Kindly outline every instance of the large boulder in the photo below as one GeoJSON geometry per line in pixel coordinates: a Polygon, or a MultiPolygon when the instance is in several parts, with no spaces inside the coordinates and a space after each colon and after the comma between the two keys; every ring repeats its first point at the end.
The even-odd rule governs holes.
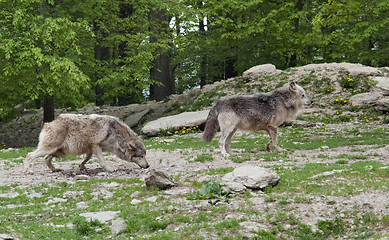
{"type": "Polygon", "coordinates": [[[261,65],[258,65],[251,68],[242,73],[242,78],[247,79],[253,79],[257,78],[261,76],[268,75],[277,74],[281,72],[281,70],[277,70],[275,66],[272,64],[265,64],[261,65]]]}
{"type": "Polygon", "coordinates": [[[150,136],[157,136],[161,130],[178,129],[184,127],[189,127],[198,126],[202,124],[206,121],[209,111],[210,110],[205,110],[201,111],[191,112],[186,112],[176,115],[174,115],[157,119],[146,124],[141,130],[145,135],[150,136]]]}
{"type": "Polygon", "coordinates": [[[133,127],[137,125],[144,116],[150,112],[150,109],[147,108],[139,112],[135,112],[129,115],[124,121],[129,127],[133,127]]]}
{"type": "Polygon", "coordinates": [[[225,175],[222,179],[221,185],[226,189],[235,192],[243,192],[247,189],[261,190],[265,188],[270,186],[274,186],[278,184],[280,180],[280,176],[269,169],[251,165],[245,165],[235,169],[231,172],[225,175]]]}
{"type": "Polygon", "coordinates": [[[324,69],[329,70],[333,70],[341,72],[342,71],[350,73],[350,75],[355,76],[360,75],[371,76],[378,75],[380,71],[376,68],[371,67],[360,64],[348,63],[343,62],[341,63],[328,63],[314,64],[310,64],[295,68],[298,70],[304,70],[308,71],[311,70],[315,70],[315,71],[324,69]]]}
{"type": "Polygon", "coordinates": [[[380,92],[367,92],[365,93],[357,94],[351,97],[350,100],[349,99],[351,105],[355,105],[357,107],[370,106],[374,106],[377,102],[377,101],[383,97],[382,93],[380,92]]]}
{"type": "Polygon", "coordinates": [[[387,97],[385,98],[383,98],[377,101],[375,105],[377,110],[378,110],[384,113],[388,113],[389,111],[389,98],[387,97]]]}
{"type": "Polygon", "coordinates": [[[386,96],[389,95],[389,78],[385,77],[374,77],[376,78],[372,79],[378,83],[373,87],[372,87],[371,91],[374,92],[379,92],[386,96]]]}

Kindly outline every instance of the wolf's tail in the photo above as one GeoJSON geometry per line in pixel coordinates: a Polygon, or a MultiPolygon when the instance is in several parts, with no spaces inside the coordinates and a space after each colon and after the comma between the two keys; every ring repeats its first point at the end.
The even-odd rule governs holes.
{"type": "Polygon", "coordinates": [[[206,123],[206,124],[203,135],[203,140],[206,142],[210,142],[215,135],[218,130],[219,130],[220,126],[219,125],[218,118],[217,103],[210,111],[207,118],[206,123]]]}

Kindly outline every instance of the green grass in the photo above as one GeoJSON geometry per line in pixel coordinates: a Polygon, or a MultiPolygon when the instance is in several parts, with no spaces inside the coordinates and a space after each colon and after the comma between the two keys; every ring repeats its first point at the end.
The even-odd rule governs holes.
{"type": "Polygon", "coordinates": [[[27,148],[21,148],[9,150],[10,149],[4,149],[8,151],[0,151],[0,159],[9,159],[21,157],[25,158],[29,152],[30,152],[36,149],[29,147],[25,147],[27,148]]]}
{"type": "Polygon", "coordinates": [[[195,161],[200,162],[213,161],[213,157],[212,154],[202,154],[198,155],[195,159],[195,161]]]}

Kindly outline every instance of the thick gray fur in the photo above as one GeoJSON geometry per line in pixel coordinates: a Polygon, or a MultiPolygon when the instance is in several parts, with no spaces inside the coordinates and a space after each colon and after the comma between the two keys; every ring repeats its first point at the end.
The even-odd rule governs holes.
{"type": "Polygon", "coordinates": [[[264,130],[269,134],[270,140],[266,147],[267,151],[271,151],[271,146],[274,146],[277,152],[284,151],[278,146],[277,133],[277,127],[294,115],[305,105],[310,105],[311,101],[306,95],[304,89],[295,82],[291,83],[267,93],[260,93],[252,95],[239,95],[225,98],[220,100],[214,105],[210,111],[206,121],[206,125],[203,136],[204,141],[210,142],[220,128],[221,134],[219,144],[223,156],[228,157],[232,154],[230,147],[230,142],[233,135],[237,129],[248,130],[264,130]]]}

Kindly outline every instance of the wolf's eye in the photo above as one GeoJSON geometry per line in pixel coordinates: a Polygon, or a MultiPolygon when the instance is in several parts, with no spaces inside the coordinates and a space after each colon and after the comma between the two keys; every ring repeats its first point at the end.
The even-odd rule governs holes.
{"type": "Polygon", "coordinates": [[[302,94],[303,99],[305,96],[305,94],[302,94]]]}

